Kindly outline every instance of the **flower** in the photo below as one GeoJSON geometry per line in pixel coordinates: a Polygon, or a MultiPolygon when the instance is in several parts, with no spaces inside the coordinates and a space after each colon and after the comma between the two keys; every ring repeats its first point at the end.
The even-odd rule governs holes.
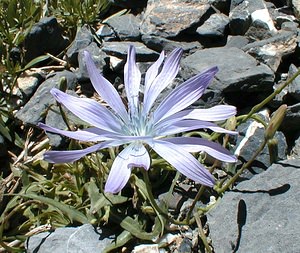
{"type": "Polygon", "coordinates": [[[219,121],[224,120],[236,114],[236,107],[228,105],[218,105],[208,109],[186,109],[200,97],[218,70],[217,67],[213,67],[189,79],[173,90],[154,109],[154,104],[159,95],[177,75],[183,50],[178,48],[173,51],[166,59],[164,63],[164,52],[161,53],[158,59],[146,72],[144,86],[141,86],[141,74],[136,64],[134,46],[129,46],[127,60],[124,69],[124,81],[126,94],[128,102],[128,108],[126,108],[120,96],[112,84],[99,73],[89,53],[85,51],[84,58],[92,85],[105,102],[109,105],[110,109],[89,98],[78,98],[67,94],[55,88],[50,91],[57,101],[62,104],[74,114],[92,126],[86,129],[74,131],[64,131],[39,122],[38,126],[46,131],[63,135],[81,141],[97,142],[92,146],[81,150],[61,151],[46,151],[43,158],[51,163],[60,163],[73,162],[90,153],[106,148],[124,145],[124,149],[118,154],[113,163],[105,185],[105,192],[117,193],[125,186],[131,174],[132,167],[139,167],[149,170],[151,160],[146,147],[149,147],[184,175],[194,181],[210,187],[214,186],[214,178],[205,168],[191,153],[203,151],[219,160],[226,162],[235,162],[237,158],[219,144],[197,137],[169,137],[184,132],[202,128],[212,130],[216,132],[234,134],[235,132],[224,129],[209,121],[219,121]],[[143,87],[143,98],[139,95],[143,87]]]}

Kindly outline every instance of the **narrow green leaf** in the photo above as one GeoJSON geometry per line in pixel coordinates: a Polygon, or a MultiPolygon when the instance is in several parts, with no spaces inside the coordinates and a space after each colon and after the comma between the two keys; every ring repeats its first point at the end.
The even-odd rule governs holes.
{"type": "Polygon", "coordinates": [[[107,253],[120,247],[121,247],[130,241],[133,237],[131,233],[125,230],[118,236],[117,237],[112,244],[107,246],[102,252],[103,253],[107,253]]]}
{"type": "Polygon", "coordinates": [[[2,118],[0,116],[0,131],[1,135],[2,135],[7,139],[10,141],[12,141],[12,139],[8,128],[6,127],[4,122],[2,118]]]}
{"type": "Polygon", "coordinates": [[[83,224],[88,223],[89,223],[89,221],[85,215],[72,207],[63,203],[56,201],[56,200],[34,194],[19,194],[19,196],[36,200],[40,201],[44,203],[55,207],[61,211],[66,215],[67,215],[70,220],[72,221],[74,220],[83,224]]]}
{"type": "Polygon", "coordinates": [[[22,72],[28,69],[41,62],[50,58],[50,56],[48,55],[44,55],[37,57],[29,62],[24,68],[19,71],[22,72]]]}
{"type": "MultiPolygon", "coordinates": [[[[153,231],[154,232],[147,232],[143,231],[138,225],[140,224],[137,221],[128,216],[127,216],[124,218],[121,217],[121,215],[117,214],[112,211],[110,213],[110,217],[118,223],[119,223],[121,227],[129,232],[134,236],[142,240],[152,241],[156,240],[159,235],[159,232],[157,232],[161,229],[154,228],[153,231]]],[[[154,224],[159,226],[160,222],[156,223],[154,224]]]]}

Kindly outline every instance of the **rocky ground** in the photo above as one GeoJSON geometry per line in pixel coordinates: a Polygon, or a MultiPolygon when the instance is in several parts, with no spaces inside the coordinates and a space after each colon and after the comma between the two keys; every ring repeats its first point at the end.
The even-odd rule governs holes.
{"type": "MultiPolygon", "coordinates": [[[[74,41],[70,42],[62,36],[57,20],[53,17],[45,18],[34,26],[26,41],[27,56],[28,61],[46,52],[55,55],[62,50],[66,50],[65,59],[71,66],[70,70],[61,71],[58,65],[50,74],[41,70],[37,72],[26,72],[19,80],[15,94],[22,107],[15,116],[25,124],[34,125],[41,121],[53,126],[64,128],[64,123],[59,116],[47,109],[56,102],[49,94],[50,89],[57,86],[61,77],[66,77],[68,92],[74,92],[76,87],[88,91],[90,87],[88,78],[82,58],[82,50],[89,50],[102,73],[118,87],[122,88],[122,72],[129,43],[137,48],[137,61],[142,72],[157,58],[161,50],[168,52],[177,47],[183,47],[184,53],[180,72],[177,78],[178,83],[216,64],[220,70],[204,95],[197,105],[207,107],[221,103],[236,105],[239,114],[247,112],[271,93],[274,89],[284,82],[296,72],[300,64],[299,54],[300,50],[299,26],[300,6],[297,0],[253,0],[249,1],[237,0],[174,0],[133,1],[113,1],[118,8],[130,8],[131,12],[121,16],[111,17],[95,31],[86,26],[81,27],[74,41]]],[[[273,99],[261,113],[267,122],[272,113],[282,104],[288,104],[287,113],[277,137],[280,162],[271,166],[267,149],[260,154],[250,170],[243,174],[244,181],[231,191],[227,192],[222,199],[208,215],[209,238],[216,253],[225,252],[300,252],[298,240],[300,236],[299,225],[300,134],[300,76],[273,99]]],[[[89,224],[82,227],[59,229],[52,233],[44,233],[31,237],[26,244],[27,252],[70,252],[100,252],[98,248],[110,243],[114,238],[104,237],[101,230],[95,231],[89,224]]],[[[237,129],[239,134],[234,151],[241,161],[248,161],[263,138],[264,133],[261,125],[253,121],[248,121],[237,129]]],[[[173,252],[192,252],[193,240],[193,231],[188,232],[184,241],[173,252]]],[[[63,141],[60,137],[48,134],[53,148],[61,146],[63,141]]],[[[146,252],[161,252],[153,244],[146,252]]],[[[0,151],[5,149],[3,142],[0,151]]],[[[133,252],[143,252],[137,249],[133,252]]]]}

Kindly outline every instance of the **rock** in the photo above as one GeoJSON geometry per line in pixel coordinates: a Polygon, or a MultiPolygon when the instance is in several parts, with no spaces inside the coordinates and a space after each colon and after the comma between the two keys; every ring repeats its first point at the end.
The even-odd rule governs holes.
{"type": "Polygon", "coordinates": [[[4,139],[2,135],[0,133],[0,157],[3,157],[7,155],[7,147],[4,139]]]}
{"type": "Polygon", "coordinates": [[[184,54],[186,53],[188,54],[202,48],[202,45],[197,41],[187,42],[183,42],[173,41],[165,38],[149,35],[143,35],[142,38],[143,43],[149,48],[158,52],[165,51],[168,53],[179,47],[183,49],[184,50],[184,54]]]}
{"type": "Polygon", "coordinates": [[[201,19],[208,11],[211,5],[204,3],[200,2],[196,0],[192,0],[187,2],[179,0],[163,0],[159,1],[153,0],[149,0],[145,11],[144,18],[141,25],[141,31],[142,35],[147,34],[166,38],[170,38],[178,36],[179,34],[188,29],[201,23],[201,19]]]}
{"type": "MultiPolygon", "coordinates": [[[[51,110],[48,111],[45,119],[45,123],[50,126],[60,129],[67,130],[67,126],[61,114],[58,106],[56,105],[52,105],[51,110]]],[[[65,138],[63,136],[49,132],[45,132],[49,139],[49,145],[53,148],[57,148],[63,145],[64,143],[65,138]]]]}
{"type": "Polygon", "coordinates": [[[289,31],[293,31],[297,30],[298,26],[299,25],[295,22],[284,22],[283,24],[282,22],[281,28],[282,30],[289,31]]]}
{"type": "Polygon", "coordinates": [[[275,26],[270,24],[271,19],[269,13],[263,0],[256,0],[248,1],[240,0],[238,1],[234,1],[231,3],[230,14],[229,12],[230,23],[229,25],[231,33],[235,35],[244,35],[254,21],[260,20],[261,23],[265,23],[268,27],[272,27],[271,30],[275,26]]]}
{"type": "Polygon", "coordinates": [[[147,4],[147,0],[115,0],[109,0],[110,3],[114,6],[120,7],[122,8],[129,9],[144,8],[147,4]]]}
{"type": "Polygon", "coordinates": [[[83,25],[77,32],[74,40],[71,44],[66,53],[66,55],[70,64],[74,66],[78,66],[78,54],[81,49],[85,49],[87,47],[93,42],[94,38],[92,33],[88,25],[83,25]]]}
{"type": "Polygon", "coordinates": [[[13,94],[16,95],[24,102],[30,97],[31,97],[36,89],[43,79],[44,78],[42,74],[40,72],[27,70],[20,75],[17,80],[16,85],[13,90],[13,94]]]}
{"type": "Polygon", "coordinates": [[[247,45],[249,43],[249,39],[245,36],[237,35],[235,36],[229,36],[227,42],[225,46],[228,47],[235,47],[240,49],[247,45]]]}
{"type": "Polygon", "coordinates": [[[132,14],[127,14],[125,15],[111,17],[106,23],[112,28],[116,35],[119,40],[124,41],[122,40],[130,41],[134,41],[139,40],[140,36],[140,21],[137,17],[132,14]]]}
{"type": "Polygon", "coordinates": [[[158,245],[159,244],[144,244],[136,246],[135,246],[132,252],[133,253],[160,253],[160,251],[158,245]]]}
{"type": "MultiPolygon", "coordinates": [[[[247,122],[242,124],[238,126],[237,130],[239,133],[234,154],[238,157],[240,161],[245,162],[249,161],[258,148],[264,141],[265,130],[262,124],[252,120],[248,120],[247,122]]],[[[244,172],[241,177],[249,179],[254,175],[262,172],[266,170],[270,165],[270,156],[267,144],[260,154],[256,158],[249,169],[244,172]]],[[[287,158],[287,143],[284,134],[281,132],[276,132],[274,137],[278,142],[278,159],[282,160],[287,158]]],[[[265,110],[257,114],[260,117],[266,122],[269,122],[269,113],[265,110]]]]}
{"type": "Polygon", "coordinates": [[[116,40],[115,32],[114,32],[112,28],[105,24],[101,24],[99,28],[96,32],[97,36],[101,39],[105,41],[111,41],[116,40]]]}
{"type": "MultiPolygon", "coordinates": [[[[299,102],[300,102],[300,76],[297,76],[289,86],[288,84],[288,94],[289,94],[295,99],[299,102]]],[[[291,64],[289,68],[289,70],[288,75],[290,79],[298,70],[298,68],[293,64],[291,64]]]]}
{"type": "Polygon", "coordinates": [[[30,99],[25,105],[24,107],[19,110],[16,114],[16,118],[22,121],[26,124],[30,124],[35,125],[39,122],[42,121],[45,116],[51,105],[55,104],[55,100],[50,93],[50,90],[54,87],[58,87],[61,77],[65,77],[67,81],[67,88],[74,89],[77,81],[75,74],[71,72],[65,70],[65,71],[55,73],[53,76],[45,80],[38,88],[34,94],[30,99]]]}
{"type": "Polygon", "coordinates": [[[101,74],[103,73],[103,69],[108,66],[107,65],[106,61],[109,59],[108,55],[101,50],[95,42],[92,42],[90,45],[79,51],[78,58],[78,63],[79,67],[76,71],[75,73],[76,73],[78,79],[81,83],[88,79],[89,79],[89,77],[86,66],[84,61],[83,52],[84,51],[88,51],[92,57],[93,60],[98,69],[101,74]]]}
{"type": "Polygon", "coordinates": [[[300,103],[298,103],[288,106],[285,118],[281,125],[282,130],[289,133],[290,134],[295,131],[299,131],[300,117],[300,103]]]}
{"type": "MultiPolygon", "coordinates": [[[[233,92],[245,95],[249,93],[258,94],[264,92],[268,92],[272,90],[274,79],[274,74],[269,67],[263,64],[257,64],[257,61],[251,56],[245,53],[240,49],[232,47],[227,48],[214,48],[199,50],[182,60],[182,69],[181,74],[184,79],[187,79],[212,66],[218,66],[219,70],[206,92],[206,94],[212,90],[215,92],[224,94],[233,92]]],[[[239,98],[240,95],[229,97],[233,103],[236,97],[236,101],[241,107],[243,102],[239,98]]],[[[244,102],[251,103],[257,102],[257,100],[244,100],[244,102]]],[[[256,99],[262,99],[256,96],[255,94],[256,99]]]]}
{"type": "Polygon", "coordinates": [[[300,16],[300,4],[298,0],[287,0],[288,5],[293,8],[294,12],[296,17],[299,18],[300,16]]]}
{"type": "Polygon", "coordinates": [[[267,171],[257,175],[251,179],[240,183],[231,191],[225,193],[223,197],[211,211],[207,215],[210,232],[210,235],[215,252],[221,253],[236,252],[262,252],[266,253],[281,252],[300,252],[300,245],[298,241],[300,234],[299,226],[300,216],[299,210],[300,206],[299,195],[300,165],[300,160],[285,160],[277,164],[273,164],[267,171]]]}
{"type": "Polygon", "coordinates": [[[109,231],[99,229],[95,229],[91,224],[85,224],[79,227],[74,227],[58,228],[53,232],[45,232],[32,236],[28,238],[25,244],[27,253],[60,253],[64,252],[73,253],[80,253],[103,252],[106,246],[110,245],[115,239],[109,231]]]}
{"type": "Polygon", "coordinates": [[[282,61],[282,57],[288,56],[295,52],[297,45],[297,33],[294,31],[283,31],[279,33],[268,39],[263,40],[250,43],[242,48],[246,52],[252,55],[262,62],[268,65],[273,71],[277,71],[277,67],[278,68],[282,61]]]}
{"type": "Polygon", "coordinates": [[[113,56],[117,57],[123,60],[127,58],[127,54],[129,45],[131,45],[135,46],[136,50],[136,57],[137,61],[154,61],[158,58],[159,54],[156,52],[148,48],[143,44],[139,42],[105,42],[104,41],[102,50],[107,54],[113,56]]]}
{"type": "Polygon", "coordinates": [[[300,159],[300,136],[298,132],[298,137],[296,139],[293,147],[291,151],[291,155],[290,155],[292,159],[300,159]]]}
{"type": "Polygon", "coordinates": [[[49,53],[55,56],[65,49],[69,43],[67,39],[62,36],[62,30],[57,21],[55,17],[44,17],[37,23],[32,27],[30,31],[27,35],[25,39],[24,45],[25,49],[25,57],[26,63],[33,59],[37,57],[46,53],[49,53]]]}
{"type": "Polygon", "coordinates": [[[201,36],[213,38],[224,38],[226,29],[229,23],[229,17],[221,13],[214,13],[216,14],[212,14],[204,23],[204,24],[197,28],[196,32],[201,36]]]}

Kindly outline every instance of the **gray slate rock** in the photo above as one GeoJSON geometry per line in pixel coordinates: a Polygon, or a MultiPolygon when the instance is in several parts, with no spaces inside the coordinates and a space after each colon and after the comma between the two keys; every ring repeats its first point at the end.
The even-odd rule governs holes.
{"type": "Polygon", "coordinates": [[[263,64],[257,64],[257,61],[251,56],[245,53],[241,50],[233,47],[227,48],[213,48],[195,51],[195,53],[185,58],[182,62],[183,71],[181,72],[184,78],[185,79],[189,78],[212,66],[218,66],[219,70],[214,80],[209,86],[209,88],[217,91],[228,92],[252,92],[273,90],[272,89],[274,78],[274,74],[269,67],[263,64]]]}
{"type": "Polygon", "coordinates": [[[144,8],[147,4],[147,0],[109,0],[110,4],[111,2],[113,6],[115,6],[128,9],[144,8]]]}
{"type": "Polygon", "coordinates": [[[197,50],[202,49],[202,45],[197,41],[187,42],[183,42],[175,41],[160,37],[149,35],[148,36],[147,34],[142,36],[142,40],[145,45],[149,48],[154,50],[158,52],[164,51],[168,53],[175,49],[179,47],[183,49],[184,53],[188,53],[188,54],[196,51],[197,50]]]}
{"type": "Polygon", "coordinates": [[[100,229],[95,229],[91,224],[85,224],[79,227],[74,227],[58,228],[53,232],[44,232],[33,236],[28,239],[25,244],[26,250],[27,253],[62,253],[66,252],[71,253],[84,253],[99,252],[103,252],[104,248],[112,243],[115,238],[107,231],[103,231],[100,229]]]}
{"type": "MultiPolygon", "coordinates": [[[[252,120],[248,120],[248,121],[238,126],[237,130],[239,133],[235,147],[235,154],[238,158],[244,162],[250,160],[258,148],[263,142],[264,138],[265,131],[262,124],[252,120]]],[[[266,170],[270,165],[270,156],[269,151],[267,146],[265,146],[261,153],[257,156],[251,167],[242,174],[241,178],[245,179],[245,178],[249,179],[254,175],[262,172],[266,170]]],[[[276,132],[274,137],[278,142],[278,159],[283,160],[287,158],[287,143],[283,132],[276,132]]],[[[258,115],[266,122],[270,121],[269,120],[269,116],[264,113],[259,113],[258,115]]]]}
{"type": "Polygon", "coordinates": [[[47,52],[55,56],[66,48],[69,43],[67,39],[63,37],[62,32],[63,32],[57,21],[55,17],[44,17],[37,23],[31,28],[30,32],[26,36],[24,45],[25,49],[25,55],[26,63],[33,59],[37,57],[46,53],[47,52]]]}
{"type": "MultiPolygon", "coordinates": [[[[299,102],[300,102],[300,76],[297,76],[293,81],[288,87],[288,93],[299,102]]],[[[289,78],[291,78],[298,70],[298,68],[293,64],[291,64],[289,68],[289,78]]]]}
{"type": "Polygon", "coordinates": [[[94,39],[90,29],[88,25],[83,25],[77,32],[75,38],[68,50],[67,49],[66,55],[69,60],[70,63],[74,66],[78,66],[78,54],[80,50],[85,48],[90,45],[93,41],[94,39]]]}
{"type": "Polygon", "coordinates": [[[299,188],[300,172],[300,160],[286,160],[277,164],[273,164],[268,170],[258,175],[247,181],[242,182],[230,192],[226,192],[224,196],[207,215],[210,231],[210,235],[215,252],[222,253],[235,252],[246,253],[273,253],[277,252],[288,253],[296,253],[300,252],[300,246],[299,242],[300,232],[299,228],[300,224],[300,192],[299,188]]]}
{"type": "Polygon", "coordinates": [[[287,0],[288,5],[293,8],[295,15],[295,16],[299,18],[300,16],[300,4],[298,0],[287,0]]]}
{"type": "Polygon", "coordinates": [[[155,0],[149,0],[145,11],[144,18],[142,21],[141,30],[142,35],[146,34],[151,35],[167,38],[175,37],[184,31],[193,26],[200,24],[201,18],[207,13],[210,8],[210,5],[197,0],[188,1],[188,5],[186,1],[176,0],[163,0],[159,1],[155,0]]]}
{"type": "Polygon", "coordinates": [[[105,41],[111,41],[116,40],[116,36],[115,33],[111,27],[105,24],[101,24],[100,28],[96,31],[97,36],[101,39],[105,41]]]}
{"type": "Polygon", "coordinates": [[[116,34],[117,37],[121,40],[132,41],[139,40],[140,36],[140,21],[137,17],[132,14],[128,14],[124,15],[112,17],[106,22],[113,30],[116,34]]]}
{"type": "Polygon", "coordinates": [[[149,61],[153,61],[157,59],[159,55],[158,53],[148,48],[143,44],[139,42],[127,42],[123,41],[125,42],[104,42],[103,44],[102,51],[109,55],[111,55],[121,59],[126,59],[129,45],[131,45],[135,46],[136,52],[136,57],[137,61],[145,61],[145,62],[149,61]]]}
{"type": "Polygon", "coordinates": [[[77,83],[77,79],[75,74],[66,70],[61,72],[57,72],[51,77],[44,81],[38,88],[34,94],[27,103],[26,103],[24,107],[19,110],[16,114],[16,118],[22,121],[26,124],[30,124],[35,125],[39,122],[43,120],[50,106],[56,103],[54,98],[50,93],[51,88],[58,87],[61,77],[65,77],[67,81],[67,88],[73,90],[77,83]]]}
{"type": "Polygon", "coordinates": [[[277,71],[278,68],[282,61],[282,58],[291,54],[294,53],[297,47],[297,35],[296,31],[283,31],[278,33],[270,38],[250,43],[242,48],[246,52],[254,56],[258,60],[268,65],[273,71],[277,71]]]}
{"type": "Polygon", "coordinates": [[[298,137],[296,139],[293,147],[291,153],[291,157],[294,159],[300,159],[300,136],[298,132],[298,137]]]}
{"type": "Polygon", "coordinates": [[[284,120],[281,125],[281,127],[284,131],[288,131],[290,135],[293,131],[297,132],[299,131],[300,119],[300,103],[298,103],[288,106],[286,114],[284,120]]]}
{"type": "Polygon", "coordinates": [[[224,14],[220,13],[214,13],[216,14],[212,14],[204,23],[204,24],[197,28],[196,32],[201,36],[215,38],[222,38],[226,35],[225,33],[227,26],[228,28],[229,21],[229,17],[224,14]]]}
{"type": "Polygon", "coordinates": [[[103,73],[103,69],[107,66],[106,59],[108,58],[107,54],[102,51],[94,41],[90,45],[79,51],[78,58],[78,63],[79,67],[75,72],[79,81],[85,80],[89,79],[89,77],[84,59],[83,53],[84,51],[88,51],[92,57],[93,60],[98,69],[101,74],[103,73]]]}
{"type": "Polygon", "coordinates": [[[240,0],[238,1],[232,1],[229,15],[230,21],[229,27],[230,27],[231,34],[238,35],[244,35],[249,28],[252,23],[253,20],[252,15],[255,11],[259,10],[266,9],[266,6],[263,0],[254,0],[248,1],[244,0],[240,0]]]}

